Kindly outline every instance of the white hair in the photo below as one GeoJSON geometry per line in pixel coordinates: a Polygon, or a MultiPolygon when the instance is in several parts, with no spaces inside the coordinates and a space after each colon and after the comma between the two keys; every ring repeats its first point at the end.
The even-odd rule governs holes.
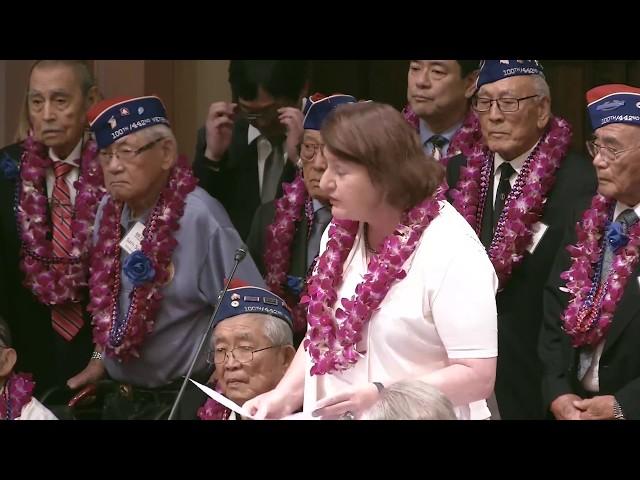
{"type": "Polygon", "coordinates": [[[550,89],[548,84],[546,80],[543,76],[539,75],[532,75],[531,78],[533,82],[534,89],[536,94],[542,97],[546,97],[551,99],[550,89]]]}
{"type": "Polygon", "coordinates": [[[371,420],[457,420],[451,401],[436,388],[420,380],[406,380],[397,382],[383,389],[376,403],[362,414],[362,418],[371,420]]]}
{"type": "Polygon", "coordinates": [[[168,138],[172,140],[177,145],[177,141],[175,136],[173,132],[169,126],[165,124],[158,124],[143,129],[136,133],[141,137],[141,138],[148,142],[161,138],[168,138]]]}
{"type": "Polygon", "coordinates": [[[261,314],[263,320],[264,318],[263,331],[265,335],[273,345],[293,345],[293,335],[291,327],[282,319],[271,315],[261,314]]]}
{"type": "MultiPolygon", "coordinates": [[[[288,323],[281,319],[267,314],[257,313],[253,313],[252,316],[257,317],[262,321],[263,333],[271,343],[273,345],[293,345],[293,335],[292,330],[288,323]]],[[[211,339],[212,343],[215,342],[215,328],[211,339]]]]}

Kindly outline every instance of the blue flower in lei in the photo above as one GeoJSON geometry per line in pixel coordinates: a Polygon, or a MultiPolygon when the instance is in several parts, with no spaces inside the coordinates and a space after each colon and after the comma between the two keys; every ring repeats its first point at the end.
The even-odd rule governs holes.
{"type": "Polygon", "coordinates": [[[3,157],[0,161],[0,169],[2,172],[4,177],[8,180],[12,180],[16,178],[19,173],[19,169],[16,163],[5,153],[3,157]]]}
{"type": "Polygon", "coordinates": [[[123,270],[125,274],[133,284],[136,287],[153,280],[156,273],[150,260],[141,250],[136,250],[125,259],[123,266],[123,270]]]}
{"type": "Polygon", "coordinates": [[[287,275],[287,286],[294,294],[299,296],[304,286],[304,278],[291,275],[287,275]]]}
{"type": "Polygon", "coordinates": [[[624,225],[619,222],[612,222],[607,229],[606,236],[606,240],[609,244],[615,253],[619,248],[626,246],[629,241],[628,236],[624,232],[624,225]]]}

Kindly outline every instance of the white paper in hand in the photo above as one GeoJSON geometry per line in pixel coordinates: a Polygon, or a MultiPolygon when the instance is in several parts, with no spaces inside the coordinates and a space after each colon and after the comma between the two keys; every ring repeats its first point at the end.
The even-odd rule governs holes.
{"type": "Polygon", "coordinates": [[[209,396],[216,401],[226,407],[246,418],[255,419],[254,417],[250,415],[247,411],[237,404],[223,395],[210,388],[191,379],[189,380],[209,396]]]}

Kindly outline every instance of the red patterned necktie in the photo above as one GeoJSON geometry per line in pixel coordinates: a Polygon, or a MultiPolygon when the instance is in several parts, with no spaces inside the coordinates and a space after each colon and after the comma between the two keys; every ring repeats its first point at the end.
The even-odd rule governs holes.
{"type": "MultiPolygon", "coordinates": [[[[71,242],[72,236],[71,224],[72,218],[72,211],[70,192],[66,179],[67,174],[72,170],[73,166],[67,163],[59,162],[54,162],[55,185],[52,194],[52,205],[51,212],[53,239],[52,244],[54,257],[68,257],[72,246],[71,242]]],[[[52,306],[52,325],[55,331],[68,341],[72,340],[83,325],[82,307],[77,302],[52,306]]],[[[57,264],[52,268],[65,269],[65,264],[57,264]]]]}

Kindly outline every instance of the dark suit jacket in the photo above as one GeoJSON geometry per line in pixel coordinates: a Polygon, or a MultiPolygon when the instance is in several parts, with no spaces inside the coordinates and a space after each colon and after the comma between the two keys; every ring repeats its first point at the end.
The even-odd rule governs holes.
{"type": "MultiPolygon", "coordinates": [[[[64,385],[67,379],[83,370],[89,361],[93,346],[91,338],[90,318],[85,311],[84,326],[72,341],[67,342],[52,329],[50,308],[39,302],[29,289],[23,287],[24,276],[19,266],[21,242],[18,236],[14,205],[16,190],[16,179],[7,179],[0,171],[0,312],[9,324],[18,358],[16,370],[33,373],[36,384],[36,396],[51,387],[64,385]]],[[[18,164],[22,151],[21,144],[12,144],[0,150],[0,160],[6,155],[18,164]]]]}
{"type": "MultiPolygon", "coordinates": [[[[565,227],[575,222],[579,214],[588,204],[596,189],[595,172],[588,159],[576,154],[569,154],[556,173],[556,181],[547,200],[541,221],[549,226],[532,254],[526,253],[522,263],[513,272],[504,289],[498,292],[496,299],[498,314],[498,360],[495,391],[501,418],[506,419],[532,419],[545,417],[541,394],[541,365],[537,353],[537,343],[542,320],[543,290],[556,254],[561,245],[565,227]]],[[[455,188],[461,166],[466,164],[466,158],[460,154],[450,160],[447,167],[447,180],[451,188],[455,188]]],[[[492,234],[486,230],[492,228],[485,215],[481,237],[491,238],[492,234]]],[[[484,211],[491,215],[492,209],[487,208],[492,196],[487,194],[487,206],[484,211]]]]}
{"type": "MultiPolygon", "coordinates": [[[[275,214],[275,200],[259,206],[256,211],[246,243],[250,253],[262,275],[266,276],[266,269],[264,263],[264,252],[266,237],[266,228],[273,222],[275,214]]],[[[296,223],[294,237],[292,243],[292,253],[289,274],[298,277],[305,277],[307,269],[307,240],[308,220],[304,214],[302,219],[296,223]]]]}
{"type": "MultiPolygon", "coordinates": [[[[250,253],[262,275],[266,276],[266,270],[264,262],[266,231],[267,226],[273,222],[275,214],[275,200],[262,205],[257,210],[254,218],[249,236],[246,242],[250,253]]],[[[292,250],[290,267],[288,273],[290,275],[306,279],[308,273],[307,262],[308,240],[307,242],[308,220],[304,214],[302,219],[296,223],[296,229],[292,243],[292,250]]],[[[289,291],[285,299],[290,307],[294,307],[299,298],[295,293],[289,291]]],[[[305,332],[294,332],[294,347],[298,347],[304,337],[305,332]]]]}
{"type": "MultiPolygon", "coordinates": [[[[261,204],[257,157],[257,145],[255,141],[250,144],[247,143],[248,128],[249,124],[245,121],[237,121],[234,126],[231,144],[229,149],[218,163],[214,164],[204,156],[206,145],[206,135],[204,126],[198,132],[195,158],[193,166],[195,175],[199,178],[201,187],[222,203],[235,227],[243,240],[247,239],[254,214],[256,210],[261,204]],[[220,169],[216,172],[210,168],[213,164],[220,169]]],[[[283,170],[282,181],[290,182],[294,178],[296,169],[291,162],[287,162],[283,170]]],[[[276,196],[280,195],[279,191],[276,196]]]]}
{"type": "MultiPolygon", "coordinates": [[[[599,395],[615,395],[627,419],[640,419],[640,281],[640,262],[629,278],[622,297],[616,308],[599,363],[599,395]]],[[[571,266],[570,257],[564,246],[576,243],[575,229],[571,229],[566,232],[563,246],[559,251],[544,292],[544,321],[540,337],[539,352],[544,367],[542,396],[547,409],[553,400],[563,394],[574,393],[582,397],[593,395],[585,393],[577,378],[579,351],[571,346],[570,337],[561,330],[561,316],[565,309],[570,298],[569,294],[558,289],[565,286],[565,281],[560,278],[560,274],[571,266]]]]}

